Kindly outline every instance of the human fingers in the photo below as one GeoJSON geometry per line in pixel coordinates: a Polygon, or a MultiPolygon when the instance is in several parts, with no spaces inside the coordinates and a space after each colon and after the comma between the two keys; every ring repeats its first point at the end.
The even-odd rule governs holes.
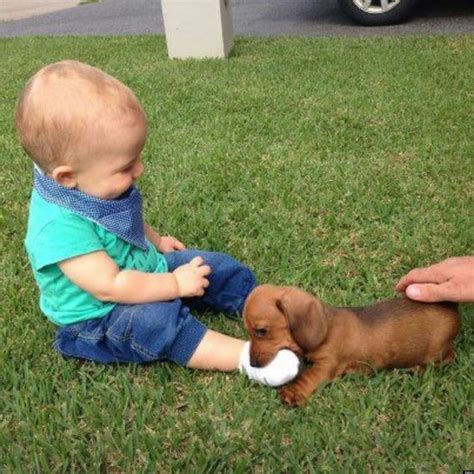
{"type": "Polygon", "coordinates": [[[406,296],[411,299],[422,302],[456,301],[455,289],[448,281],[447,283],[435,284],[431,283],[419,284],[412,284],[407,287],[405,291],[406,296]]]}
{"type": "Polygon", "coordinates": [[[205,264],[204,259],[199,256],[194,258],[188,263],[197,270],[199,275],[201,276],[205,276],[210,274],[211,272],[211,268],[209,265],[205,264]]]}
{"type": "Polygon", "coordinates": [[[443,273],[442,268],[440,271],[439,265],[434,265],[429,267],[421,268],[417,268],[412,270],[407,274],[401,278],[395,287],[395,290],[401,292],[405,291],[408,286],[415,283],[441,283],[447,280],[448,276],[443,273]]]}
{"type": "Polygon", "coordinates": [[[211,272],[211,267],[208,265],[204,264],[198,267],[198,271],[199,275],[204,277],[210,274],[211,272]]]}
{"type": "Polygon", "coordinates": [[[194,257],[189,263],[191,265],[198,267],[204,264],[204,259],[200,256],[196,256],[198,257],[194,257]]]}
{"type": "Polygon", "coordinates": [[[203,277],[204,278],[201,278],[197,284],[198,285],[195,292],[195,296],[203,296],[205,292],[205,289],[209,287],[209,281],[207,278],[203,277]]]}
{"type": "Polygon", "coordinates": [[[166,239],[169,241],[169,245],[171,249],[175,251],[178,250],[185,250],[186,248],[186,246],[180,241],[174,237],[170,236],[166,236],[168,237],[162,237],[162,240],[166,239]]]}
{"type": "Polygon", "coordinates": [[[186,248],[186,247],[182,242],[177,239],[174,239],[174,246],[175,250],[185,250],[186,248]]]}

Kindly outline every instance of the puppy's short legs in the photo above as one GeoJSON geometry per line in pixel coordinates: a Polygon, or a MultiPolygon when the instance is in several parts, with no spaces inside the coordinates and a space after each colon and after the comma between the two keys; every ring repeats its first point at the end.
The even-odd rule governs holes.
{"type": "Polygon", "coordinates": [[[447,364],[452,362],[456,359],[455,353],[452,347],[448,347],[443,354],[437,354],[433,356],[432,356],[428,359],[428,363],[434,363],[435,365],[442,364],[447,364]]]}
{"type": "Polygon", "coordinates": [[[369,363],[365,363],[356,361],[356,362],[347,365],[344,370],[338,373],[337,375],[350,374],[360,374],[371,375],[374,373],[375,369],[369,363]]]}
{"type": "Polygon", "coordinates": [[[425,358],[424,365],[429,364],[436,364],[434,365],[442,364],[452,363],[455,359],[455,353],[452,346],[450,346],[439,352],[432,352],[429,356],[425,358]]]}
{"type": "Polygon", "coordinates": [[[421,375],[425,372],[426,368],[426,365],[418,365],[408,369],[408,371],[412,373],[412,374],[421,375]]]}
{"type": "Polygon", "coordinates": [[[407,370],[415,374],[421,375],[426,369],[428,364],[432,364],[436,365],[441,364],[447,364],[453,362],[455,359],[455,355],[454,351],[451,347],[444,355],[439,356],[430,358],[427,362],[416,366],[411,367],[407,370]]]}
{"type": "Polygon", "coordinates": [[[454,361],[455,359],[455,354],[453,349],[451,348],[450,348],[443,358],[443,362],[445,363],[449,363],[454,361]]]}
{"type": "Polygon", "coordinates": [[[280,388],[278,392],[281,400],[286,404],[290,406],[301,406],[311,394],[325,381],[330,381],[334,379],[336,372],[336,364],[328,361],[323,361],[303,370],[299,376],[292,382],[280,388]]]}

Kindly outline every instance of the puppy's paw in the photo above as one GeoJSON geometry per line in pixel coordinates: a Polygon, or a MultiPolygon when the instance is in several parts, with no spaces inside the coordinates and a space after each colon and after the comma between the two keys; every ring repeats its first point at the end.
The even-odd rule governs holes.
{"type": "Polygon", "coordinates": [[[302,391],[296,384],[288,384],[278,389],[278,394],[282,402],[289,406],[294,407],[300,406],[304,404],[307,399],[307,397],[302,391]]]}

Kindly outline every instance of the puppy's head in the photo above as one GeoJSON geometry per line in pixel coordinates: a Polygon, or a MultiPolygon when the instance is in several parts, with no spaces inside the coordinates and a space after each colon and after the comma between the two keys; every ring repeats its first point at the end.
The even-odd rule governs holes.
{"type": "Polygon", "coordinates": [[[261,285],[253,290],[249,296],[244,307],[244,325],[250,337],[250,362],[252,366],[259,367],[265,366],[274,358],[278,351],[285,348],[291,350],[300,356],[313,352],[322,342],[326,337],[328,329],[327,322],[328,309],[319,299],[304,291],[293,287],[279,287],[271,285],[261,285]]]}

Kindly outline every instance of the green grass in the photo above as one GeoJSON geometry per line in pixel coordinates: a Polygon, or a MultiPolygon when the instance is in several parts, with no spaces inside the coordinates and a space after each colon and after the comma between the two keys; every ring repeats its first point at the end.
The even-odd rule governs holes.
{"type": "MultiPolygon", "coordinates": [[[[253,385],[240,375],[192,371],[169,364],[110,367],[61,359],[52,349],[54,329],[38,311],[37,293],[22,246],[31,182],[31,165],[16,142],[12,120],[15,101],[27,78],[43,64],[70,57],[99,66],[128,84],[142,101],[149,118],[149,139],[143,154],[146,170],[141,180],[148,220],[163,233],[171,233],[193,247],[227,252],[252,265],[260,281],[296,285],[311,290],[332,304],[359,305],[394,295],[393,284],[410,268],[473,252],[473,100],[474,40],[472,36],[429,38],[239,40],[229,61],[168,61],[163,37],[2,39],[0,43],[0,127],[1,274],[0,353],[0,470],[8,472],[230,472],[458,472],[474,467],[472,432],[474,307],[462,306],[463,328],[457,343],[457,362],[416,375],[401,371],[386,371],[369,376],[349,376],[321,389],[304,408],[293,410],[282,407],[273,389],[253,385]]],[[[199,315],[212,328],[244,338],[242,325],[219,314],[199,315]]]]}

